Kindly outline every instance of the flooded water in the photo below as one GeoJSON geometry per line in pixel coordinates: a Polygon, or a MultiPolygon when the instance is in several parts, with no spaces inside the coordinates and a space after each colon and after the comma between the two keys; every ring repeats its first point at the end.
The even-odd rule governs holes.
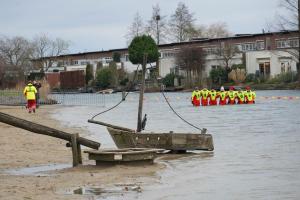
{"type": "Polygon", "coordinates": [[[13,175],[17,175],[28,176],[26,175],[35,176],[49,176],[49,174],[48,174],[50,171],[66,169],[66,168],[70,168],[73,166],[69,164],[48,164],[50,165],[46,165],[27,167],[23,168],[11,169],[4,171],[4,173],[13,175]]]}
{"type": "MultiPolygon", "coordinates": [[[[143,186],[143,193],[129,194],[125,198],[132,199],[268,199],[300,199],[300,103],[300,91],[257,91],[257,100],[255,105],[216,106],[206,107],[193,107],[190,103],[190,93],[167,93],[170,103],[179,114],[188,121],[197,126],[207,128],[209,133],[213,135],[215,149],[214,152],[197,152],[191,155],[181,156],[176,159],[163,159],[159,162],[166,163],[167,169],[157,172],[158,180],[156,184],[143,186]]],[[[53,113],[54,117],[63,121],[63,123],[88,129],[91,133],[90,138],[99,140],[102,144],[102,148],[116,147],[105,128],[101,126],[87,123],[88,119],[98,112],[110,107],[120,100],[122,94],[112,94],[105,97],[106,107],[93,105],[85,106],[64,107],[57,112],[53,113]]],[[[162,97],[159,93],[145,94],[144,111],[148,116],[146,131],[156,131],[197,132],[197,130],[186,124],[173,114],[162,97]]],[[[128,96],[125,102],[115,109],[94,119],[134,129],[136,125],[138,94],[134,93],[128,96]]],[[[119,199],[115,196],[110,199],[119,199]]]]}

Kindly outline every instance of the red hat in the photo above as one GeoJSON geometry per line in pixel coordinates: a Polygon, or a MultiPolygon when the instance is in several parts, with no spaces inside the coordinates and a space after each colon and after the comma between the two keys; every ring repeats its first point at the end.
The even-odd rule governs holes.
{"type": "Polygon", "coordinates": [[[234,90],[234,87],[232,86],[230,86],[229,90],[234,90]]]}
{"type": "Polygon", "coordinates": [[[245,89],[247,90],[249,90],[252,89],[248,86],[247,85],[245,89]]]}

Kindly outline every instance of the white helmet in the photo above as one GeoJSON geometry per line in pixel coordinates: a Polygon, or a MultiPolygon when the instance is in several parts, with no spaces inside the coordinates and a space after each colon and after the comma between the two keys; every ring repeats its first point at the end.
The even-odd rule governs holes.
{"type": "Polygon", "coordinates": [[[222,86],[221,85],[220,91],[224,91],[224,87],[222,86]]]}

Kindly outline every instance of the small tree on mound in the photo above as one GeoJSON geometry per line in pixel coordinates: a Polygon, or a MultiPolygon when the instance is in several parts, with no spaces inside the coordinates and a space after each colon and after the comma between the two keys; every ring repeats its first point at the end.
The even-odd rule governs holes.
{"type": "Polygon", "coordinates": [[[138,119],[137,128],[137,132],[140,132],[142,129],[142,115],[144,83],[145,78],[146,64],[155,62],[158,60],[159,56],[158,48],[154,40],[149,36],[144,35],[142,36],[138,36],[133,39],[128,49],[129,55],[129,60],[134,64],[142,64],[142,78],[141,91],[139,99],[138,119]]]}
{"type": "Polygon", "coordinates": [[[150,36],[142,35],[144,36],[138,36],[133,39],[128,49],[129,55],[129,60],[134,64],[143,64],[144,55],[147,55],[147,63],[152,63],[157,61],[159,57],[158,47],[152,37],[150,36]]]}

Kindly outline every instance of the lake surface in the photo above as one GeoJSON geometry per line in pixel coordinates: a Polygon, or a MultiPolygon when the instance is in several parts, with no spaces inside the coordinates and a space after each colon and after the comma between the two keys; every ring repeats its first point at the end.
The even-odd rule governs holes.
{"type": "MultiPolygon", "coordinates": [[[[255,105],[238,105],[199,107],[193,107],[190,102],[190,93],[165,93],[171,104],[178,113],[188,121],[197,126],[207,128],[209,133],[213,135],[215,150],[211,152],[204,152],[200,151],[173,159],[164,159],[160,161],[166,164],[167,168],[157,173],[157,183],[144,186],[142,193],[130,194],[118,198],[139,199],[250,199],[300,199],[300,91],[257,91],[257,100],[255,105]]],[[[91,105],[63,107],[53,114],[56,119],[62,120],[63,123],[88,129],[91,133],[90,138],[99,140],[102,144],[101,148],[110,148],[115,146],[105,127],[87,123],[87,119],[117,103],[121,98],[121,94],[113,94],[105,96],[105,105],[91,105]]],[[[144,112],[148,116],[146,131],[156,131],[197,132],[196,129],[186,124],[171,112],[161,93],[146,93],[144,103],[144,112]]],[[[132,92],[120,106],[106,113],[94,119],[130,128],[136,129],[138,94],[132,92]]],[[[117,196],[110,199],[118,199],[117,196]]]]}

